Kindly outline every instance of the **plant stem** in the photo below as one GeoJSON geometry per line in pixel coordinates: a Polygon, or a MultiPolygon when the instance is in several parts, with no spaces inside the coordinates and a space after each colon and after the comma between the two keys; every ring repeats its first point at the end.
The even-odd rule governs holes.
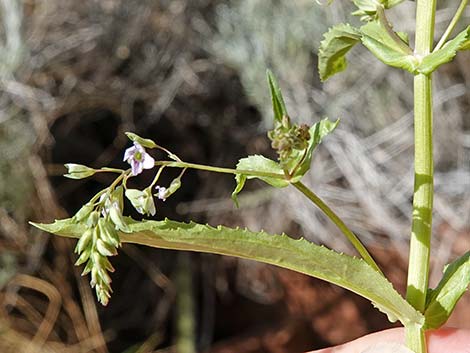
{"type": "Polygon", "coordinates": [[[464,11],[466,6],[467,6],[468,0],[462,0],[455,14],[444,33],[435,48],[434,51],[436,51],[443,47],[443,46],[454,29],[464,11]]]}
{"type": "Polygon", "coordinates": [[[211,172],[215,172],[229,174],[241,174],[249,176],[259,177],[263,177],[281,179],[288,181],[285,174],[265,172],[263,172],[252,170],[242,170],[227,168],[211,166],[204,165],[184,162],[162,161],[158,161],[154,163],[157,166],[162,166],[180,168],[185,168],[202,170],[211,172]]]}
{"type": "Polygon", "coordinates": [[[295,187],[301,192],[319,208],[323,211],[326,216],[336,225],[358,252],[367,263],[377,271],[382,274],[382,272],[377,264],[365,247],[357,237],[345,224],[328,205],[327,205],[311,190],[302,183],[301,182],[297,182],[292,184],[295,187]]]}
{"type": "MultiPolygon", "coordinates": [[[[413,205],[413,215],[410,245],[407,291],[406,300],[419,312],[424,312],[428,285],[433,199],[432,111],[432,75],[417,74],[414,78],[414,111],[415,133],[415,175],[413,205]]],[[[416,23],[416,41],[415,55],[423,57],[431,52],[433,44],[433,40],[436,4],[436,0],[417,0],[416,23]]],[[[424,337],[424,329],[413,327],[406,327],[406,341],[409,348],[417,353],[426,353],[426,343],[424,337]]]]}

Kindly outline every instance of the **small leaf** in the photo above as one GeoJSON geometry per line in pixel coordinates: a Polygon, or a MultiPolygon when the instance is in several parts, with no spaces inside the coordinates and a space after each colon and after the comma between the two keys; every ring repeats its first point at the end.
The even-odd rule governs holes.
{"type": "Polygon", "coordinates": [[[338,125],[340,120],[332,121],[326,118],[315,124],[309,129],[310,137],[306,151],[296,151],[297,156],[294,161],[291,165],[291,168],[298,163],[300,163],[292,178],[290,182],[294,183],[299,181],[308,171],[310,169],[313,153],[316,147],[321,143],[323,139],[333,131],[338,125]]]}
{"type": "Polygon", "coordinates": [[[347,66],[347,63],[345,57],[346,53],[356,44],[361,40],[361,34],[357,29],[347,24],[339,24],[329,29],[327,33],[324,34],[324,38],[321,42],[318,54],[318,69],[321,81],[326,81],[327,79],[335,74],[345,70],[347,66]]]}
{"type": "Polygon", "coordinates": [[[158,146],[153,140],[149,139],[143,138],[134,133],[130,132],[125,132],[126,135],[131,141],[139,143],[141,146],[152,149],[158,147],[158,146]]]}
{"type": "Polygon", "coordinates": [[[258,178],[271,185],[277,188],[285,187],[289,185],[289,182],[282,178],[284,174],[283,170],[278,163],[263,156],[259,155],[254,155],[240,159],[237,165],[236,169],[240,171],[245,171],[248,173],[236,174],[235,178],[237,185],[232,194],[232,198],[238,207],[237,195],[242,190],[247,179],[251,179],[258,178]],[[250,171],[253,172],[270,173],[279,175],[279,178],[266,176],[267,177],[254,176],[249,174],[250,171]]]}
{"type": "Polygon", "coordinates": [[[470,39],[467,40],[461,45],[460,50],[470,50],[470,39]]]}
{"type": "Polygon", "coordinates": [[[421,63],[418,68],[418,71],[423,74],[429,74],[436,70],[439,66],[446,63],[451,61],[456,55],[458,50],[465,50],[466,41],[470,41],[470,26],[469,26],[454,38],[448,42],[440,49],[431,53],[423,58],[421,63]]]}
{"type": "Polygon", "coordinates": [[[282,93],[276,79],[270,70],[267,70],[267,79],[271,94],[275,123],[282,124],[283,117],[288,115],[287,112],[282,94],[282,93]]]}
{"type": "Polygon", "coordinates": [[[86,178],[95,174],[96,170],[92,168],[83,165],[71,163],[70,163],[63,165],[67,168],[68,172],[68,173],[63,175],[66,177],[72,179],[81,179],[86,178]]]}
{"type": "Polygon", "coordinates": [[[384,26],[379,21],[371,21],[360,28],[362,35],[362,43],[381,61],[390,66],[404,69],[412,73],[415,73],[418,67],[419,63],[418,59],[413,54],[404,41],[402,46],[393,39],[384,26]]]}
{"type": "MultiPolygon", "coordinates": [[[[122,241],[159,248],[220,254],[259,261],[289,269],[322,279],[352,291],[368,299],[391,317],[396,317],[406,326],[411,325],[422,326],[424,322],[424,317],[399,295],[388,280],[382,275],[362,260],[319,246],[304,239],[296,240],[284,235],[273,235],[263,232],[255,232],[244,229],[234,229],[221,226],[215,227],[194,223],[183,223],[166,220],[161,222],[153,221],[138,222],[128,221],[132,234],[120,233],[122,241]]],[[[65,220],[61,220],[50,224],[34,224],[39,228],[65,237],[77,237],[84,233],[85,226],[65,220]]],[[[98,280],[98,274],[94,275],[98,280]]]]}
{"type": "Polygon", "coordinates": [[[439,328],[445,323],[453,311],[457,302],[465,292],[470,282],[470,251],[447,266],[446,267],[443,277],[437,287],[429,292],[425,314],[425,327],[429,329],[439,328]]]}

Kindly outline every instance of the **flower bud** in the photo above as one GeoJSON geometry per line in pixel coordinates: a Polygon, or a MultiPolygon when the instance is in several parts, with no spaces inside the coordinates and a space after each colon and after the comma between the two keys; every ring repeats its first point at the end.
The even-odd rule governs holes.
{"type": "Polygon", "coordinates": [[[87,229],[83,235],[79,239],[75,248],[75,252],[79,254],[80,254],[87,248],[91,241],[93,236],[93,232],[92,229],[87,229]]]}
{"type": "Polygon", "coordinates": [[[68,163],[69,164],[65,164],[66,169],[67,167],[68,173],[64,175],[65,177],[73,179],[82,179],[91,176],[95,174],[96,170],[87,166],[78,164],[68,163]]]}

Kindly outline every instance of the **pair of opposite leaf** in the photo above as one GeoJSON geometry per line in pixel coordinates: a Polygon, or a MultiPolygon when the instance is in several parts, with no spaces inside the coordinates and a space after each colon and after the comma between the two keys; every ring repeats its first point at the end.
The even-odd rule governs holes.
{"type": "Polygon", "coordinates": [[[325,81],[332,76],[346,69],[347,64],[345,56],[350,49],[360,42],[371,51],[373,55],[386,64],[390,66],[403,69],[413,74],[430,74],[443,64],[451,61],[460,50],[470,50],[470,25],[440,48],[424,56],[416,55],[408,45],[408,37],[406,33],[394,32],[384,14],[384,9],[395,5],[401,1],[379,5],[375,1],[363,0],[355,0],[355,4],[362,10],[356,14],[368,15],[362,18],[368,22],[360,27],[354,27],[348,24],[339,24],[332,27],[324,34],[324,38],[321,42],[318,54],[318,69],[321,81],[325,81]]]}

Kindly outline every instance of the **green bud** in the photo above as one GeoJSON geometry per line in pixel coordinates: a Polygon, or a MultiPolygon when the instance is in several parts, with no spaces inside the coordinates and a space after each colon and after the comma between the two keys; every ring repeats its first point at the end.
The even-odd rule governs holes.
{"type": "Polygon", "coordinates": [[[73,179],[82,179],[91,176],[95,174],[96,170],[87,166],[78,164],[68,163],[69,164],[65,164],[66,169],[67,167],[68,173],[64,175],[65,177],[73,179]]]}
{"type": "Polygon", "coordinates": [[[126,196],[137,211],[142,214],[153,215],[156,213],[155,205],[151,191],[150,187],[142,191],[135,189],[127,189],[125,193],[126,196]]]}
{"type": "Polygon", "coordinates": [[[123,197],[123,193],[124,189],[123,186],[119,185],[121,186],[116,187],[112,193],[111,194],[110,199],[112,204],[117,204],[120,210],[123,210],[124,208],[123,197]]]}
{"type": "Polygon", "coordinates": [[[125,132],[126,136],[133,142],[136,142],[142,146],[150,149],[158,147],[156,143],[152,140],[143,138],[134,133],[129,132],[125,132]]]}
{"type": "Polygon", "coordinates": [[[75,252],[79,254],[80,254],[87,248],[91,241],[93,236],[93,232],[91,229],[87,229],[83,235],[79,239],[75,248],[75,252]]]}

